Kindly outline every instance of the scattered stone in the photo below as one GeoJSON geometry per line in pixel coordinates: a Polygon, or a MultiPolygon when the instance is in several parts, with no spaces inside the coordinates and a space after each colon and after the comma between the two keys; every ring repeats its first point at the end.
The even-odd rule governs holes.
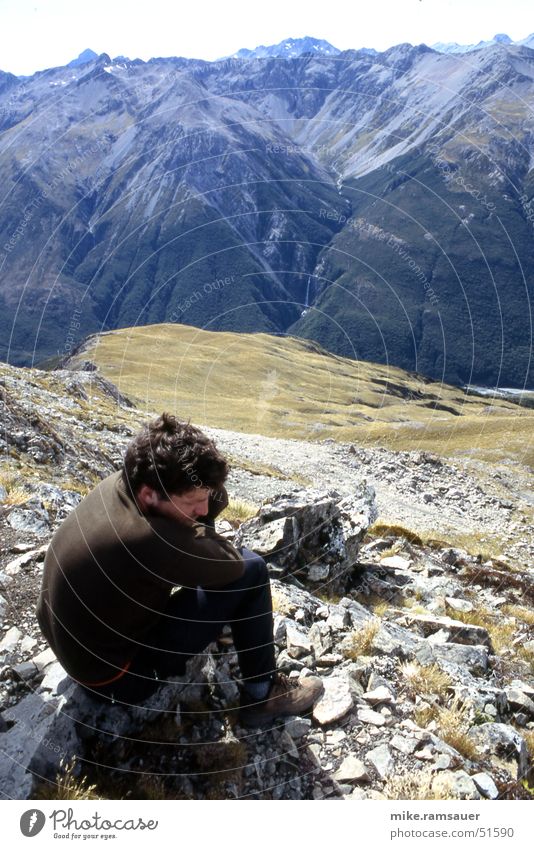
{"type": "Polygon", "coordinates": [[[412,754],[418,746],[419,742],[416,739],[397,734],[395,734],[390,741],[391,746],[406,755],[412,754]]]}
{"type": "Polygon", "coordinates": [[[436,792],[440,792],[445,794],[446,798],[459,799],[480,799],[481,796],[473,779],[464,770],[457,770],[455,771],[445,771],[440,773],[435,776],[432,782],[432,790],[436,792]]]}
{"type": "Polygon", "coordinates": [[[353,708],[353,699],[351,694],[349,681],[346,677],[336,676],[323,679],[324,687],[324,692],[315,704],[313,711],[313,718],[322,725],[326,725],[342,718],[353,708]]]}
{"type": "Polygon", "coordinates": [[[388,687],[383,686],[379,686],[372,690],[369,690],[362,695],[363,699],[373,705],[382,704],[395,704],[396,700],[388,687]]]}
{"type": "Polygon", "coordinates": [[[386,724],[386,720],[384,716],[377,712],[370,709],[363,708],[358,710],[357,715],[358,720],[364,723],[376,726],[382,726],[386,724]]]}
{"type": "Polygon", "coordinates": [[[15,626],[14,626],[9,629],[0,642],[0,654],[5,652],[8,653],[12,652],[16,647],[22,637],[21,631],[15,626]]]}
{"type": "Polygon", "coordinates": [[[379,774],[380,778],[384,779],[394,770],[394,760],[391,754],[390,747],[386,744],[382,744],[369,751],[366,756],[366,759],[371,762],[379,774]]]}
{"type": "Polygon", "coordinates": [[[494,799],[498,798],[499,794],[498,790],[491,776],[485,772],[481,772],[473,775],[471,777],[477,788],[484,797],[490,799],[494,799]]]}
{"type": "Polygon", "coordinates": [[[340,782],[365,781],[369,781],[369,773],[364,763],[354,755],[350,753],[343,761],[334,775],[335,779],[340,782]]]}
{"type": "Polygon", "coordinates": [[[454,610],[464,612],[469,612],[473,611],[474,607],[472,603],[467,600],[458,598],[450,597],[446,597],[445,600],[447,605],[454,610]]]}

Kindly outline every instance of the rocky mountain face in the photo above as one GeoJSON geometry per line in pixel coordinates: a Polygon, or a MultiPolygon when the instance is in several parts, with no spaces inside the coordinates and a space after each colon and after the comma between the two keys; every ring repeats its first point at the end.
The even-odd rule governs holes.
{"type": "Polygon", "coordinates": [[[249,545],[268,559],[272,582],[277,665],[293,677],[320,674],[326,688],[310,717],[292,717],[252,736],[237,719],[236,659],[229,631],[190,664],[186,677],[178,677],[137,708],[89,703],[61,667],[39,632],[34,613],[46,549],[53,531],[93,483],[119,466],[127,440],[147,417],[88,366],[75,371],[46,372],[2,366],[0,384],[4,413],[0,475],[0,532],[4,554],[0,574],[0,745],[5,756],[0,767],[0,793],[7,798],[54,798],[62,786],[90,798],[433,799],[531,798],[534,745],[534,625],[533,522],[527,519],[529,487],[513,466],[506,478],[467,460],[461,465],[427,452],[396,452],[325,441],[310,451],[310,443],[210,430],[222,450],[234,459],[228,491],[253,505],[257,515],[241,523],[221,516],[217,529],[237,544],[249,545]],[[489,536],[497,530],[508,542],[500,559],[454,546],[453,530],[462,517],[489,536]],[[433,541],[423,534],[433,527],[433,541]]]}
{"type": "Polygon", "coordinates": [[[304,54],[332,56],[338,55],[341,51],[323,39],[318,39],[306,36],[306,37],[293,39],[291,38],[285,39],[278,44],[269,46],[261,45],[253,49],[242,48],[229,58],[245,59],[250,58],[260,58],[273,57],[294,58],[304,54]]]}
{"type": "Polygon", "coordinates": [[[112,60],[105,54],[88,62],[42,71],[25,80],[6,73],[0,79],[0,172],[4,188],[0,233],[2,357],[16,364],[67,354],[86,333],[114,327],[168,321],[221,329],[290,333],[315,339],[334,352],[397,365],[451,382],[532,387],[530,306],[534,279],[532,244],[533,50],[501,43],[465,55],[441,54],[425,46],[398,45],[385,52],[345,51],[336,56],[305,53],[298,57],[230,58],[214,62],[180,59],[112,60]]]}

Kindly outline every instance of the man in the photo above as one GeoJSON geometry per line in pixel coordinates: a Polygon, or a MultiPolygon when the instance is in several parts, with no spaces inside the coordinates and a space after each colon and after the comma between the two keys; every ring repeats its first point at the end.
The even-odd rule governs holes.
{"type": "Polygon", "coordinates": [[[319,678],[309,677],[297,683],[276,672],[273,638],[272,605],[267,566],[261,557],[246,549],[237,550],[214,530],[214,519],[229,503],[224,485],[229,469],[226,461],[214,444],[201,430],[166,413],[145,425],[127,447],[122,470],[107,477],[85,497],[54,534],[46,556],[37,616],[42,631],[67,673],[93,696],[129,704],[143,701],[171,675],[184,675],[186,661],[216,639],[226,622],[231,626],[242,678],[240,720],[256,728],[277,717],[308,712],[324,688],[319,678]]]}

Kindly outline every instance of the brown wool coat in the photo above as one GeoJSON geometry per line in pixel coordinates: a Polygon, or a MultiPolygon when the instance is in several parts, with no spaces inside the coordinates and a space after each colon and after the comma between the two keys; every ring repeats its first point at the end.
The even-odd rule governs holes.
{"type": "MultiPolygon", "coordinates": [[[[211,528],[199,523],[189,527],[164,517],[142,514],[123,481],[121,473],[117,472],[106,478],[79,503],[54,534],[45,559],[41,591],[37,607],[37,616],[41,630],[64,668],[75,679],[85,683],[102,684],[123,674],[144,636],[159,621],[173,587],[219,587],[238,579],[244,572],[243,558],[235,548],[211,528]]],[[[211,500],[208,518],[213,519],[228,503],[225,487],[211,500]]]]}

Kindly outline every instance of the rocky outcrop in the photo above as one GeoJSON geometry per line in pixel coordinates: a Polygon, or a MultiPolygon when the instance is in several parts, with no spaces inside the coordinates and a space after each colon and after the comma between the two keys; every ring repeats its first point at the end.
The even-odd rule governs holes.
{"type": "Polygon", "coordinates": [[[236,545],[250,548],[258,552],[266,559],[274,574],[285,576],[289,574],[311,587],[320,587],[329,592],[343,592],[351,578],[361,541],[367,530],[377,517],[374,491],[362,483],[352,496],[343,497],[336,491],[319,492],[312,490],[300,490],[289,496],[282,496],[259,510],[258,516],[241,525],[236,536],[236,545]]]}

